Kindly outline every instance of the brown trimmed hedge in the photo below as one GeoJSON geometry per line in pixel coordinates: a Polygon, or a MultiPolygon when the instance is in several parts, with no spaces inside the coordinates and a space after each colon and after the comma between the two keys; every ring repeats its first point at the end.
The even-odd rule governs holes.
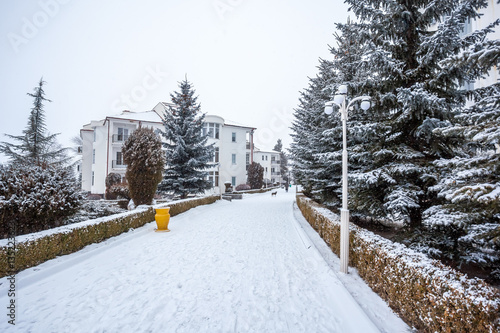
{"type": "MultiPolygon", "coordinates": [[[[154,221],[155,212],[154,207],[146,207],[146,209],[127,214],[120,214],[116,218],[111,217],[95,224],[90,224],[82,222],[82,226],[74,225],[69,229],[62,227],[60,232],[50,234],[45,236],[29,238],[29,234],[25,241],[16,242],[15,247],[15,256],[14,267],[9,267],[9,251],[13,251],[8,245],[0,246],[0,278],[40,264],[51,259],[78,251],[88,245],[101,242],[107,239],[128,231],[133,228],[138,228],[150,222],[154,221]]],[[[219,197],[217,196],[210,196],[201,198],[191,199],[163,204],[155,206],[156,207],[170,207],[170,215],[174,216],[197,206],[214,203],[219,197]]]]}
{"type": "MultiPolygon", "coordinates": [[[[480,279],[470,279],[465,275],[455,270],[410,249],[401,244],[395,243],[366,230],[350,224],[350,238],[349,265],[356,268],[367,284],[384,299],[395,312],[410,325],[423,332],[500,332],[500,292],[480,279]]],[[[338,216],[303,195],[297,195],[297,205],[306,219],[338,256],[340,249],[340,222],[338,216]]]]}

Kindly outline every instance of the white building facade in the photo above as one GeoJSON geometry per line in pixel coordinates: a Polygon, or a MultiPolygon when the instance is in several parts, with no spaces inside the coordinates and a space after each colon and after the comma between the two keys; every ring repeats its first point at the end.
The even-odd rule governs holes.
{"type": "Polygon", "coordinates": [[[80,135],[82,140],[82,154],[81,169],[82,189],[93,194],[104,194],[106,189],[105,180],[108,174],[115,173],[125,176],[126,166],[124,162],[121,150],[123,144],[136,129],[140,127],[149,127],[155,129],[161,129],[163,126],[160,116],[154,111],[142,112],[137,113],[128,111],[124,111],[121,115],[109,116],[102,120],[98,121],[92,121],[90,124],[84,125],[80,131],[80,135]]]}
{"type": "MultiPolygon", "coordinates": [[[[82,156],[81,169],[82,189],[93,194],[104,194],[106,189],[105,181],[108,174],[117,173],[124,177],[126,168],[121,151],[122,145],[135,130],[140,127],[149,127],[156,129],[163,130],[162,118],[168,107],[168,103],[158,103],[152,111],[138,112],[125,111],[119,115],[107,117],[99,121],[94,121],[84,126],[80,131],[82,142],[81,152],[82,156]]],[[[253,160],[253,134],[256,128],[228,123],[221,117],[213,115],[206,115],[203,132],[209,136],[208,144],[214,144],[213,167],[208,170],[209,178],[213,185],[211,192],[218,193],[225,188],[224,183],[229,183],[233,186],[246,183],[247,175],[247,165],[253,160]]]]}
{"type": "Polygon", "coordinates": [[[254,161],[260,164],[264,169],[264,183],[268,186],[273,185],[278,183],[282,183],[280,168],[280,153],[275,151],[263,151],[255,148],[254,155],[254,161]]]}
{"type": "MultiPolygon", "coordinates": [[[[485,28],[500,17],[500,3],[497,3],[497,0],[488,0],[489,3],[487,7],[479,11],[483,15],[479,18],[470,22],[464,29],[465,35],[476,30],[485,28]]],[[[499,68],[495,68],[497,67],[491,69],[486,77],[481,79],[474,83],[474,88],[486,87],[499,81],[499,68]]],[[[500,40],[500,29],[497,25],[494,32],[489,34],[488,37],[489,40],[500,40]]]]}

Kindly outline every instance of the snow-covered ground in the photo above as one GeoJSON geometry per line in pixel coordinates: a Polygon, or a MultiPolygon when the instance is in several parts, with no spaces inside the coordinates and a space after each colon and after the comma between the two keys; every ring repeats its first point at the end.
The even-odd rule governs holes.
{"type": "MultiPolygon", "coordinates": [[[[338,261],[304,219],[294,205],[295,193],[280,190],[275,198],[268,193],[245,195],[243,200],[225,201],[206,206],[198,207],[171,219],[168,233],[155,233],[155,222],[99,244],[91,245],[76,253],[58,258],[19,273],[16,277],[16,326],[8,325],[6,314],[0,322],[0,332],[274,332],[410,332],[409,328],[363,282],[352,268],[349,275],[338,273],[338,261]]],[[[7,295],[8,279],[3,277],[0,281],[0,304],[5,310],[10,301],[7,295]]]]}

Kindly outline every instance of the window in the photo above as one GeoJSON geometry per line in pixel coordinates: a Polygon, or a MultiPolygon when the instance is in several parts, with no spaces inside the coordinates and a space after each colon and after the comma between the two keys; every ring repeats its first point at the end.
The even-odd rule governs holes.
{"type": "Polygon", "coordinates": [[[275,168],[273,167],[272,166],[271,171],[274,175],[275,171],[275,168]]]}
{"type": "Polygon", "coordinates": [[[262,157],[262,161],[264,161],[264,154],[262,157]]]}
{"type": "Polygon", "coordinates": [[[236,164],[236,154],[232,154],[232,164],[236,164]]]}
{"type": "Polygon", "coordinates": [[[236,133],[234,132],[232,132],[232,142],[236,142],[236,133]]]}
{"type": "Polygon", "coordinates": [[[121,152],[117,152],[116,155],[116,163],[117,165],[121,165],[123,164],[122,161],[122,154],[121,152]]]}
{"type": "Polygon", "coordinates": [[[212,162],[218,163],[219,161],[219,147],[214,147],[214,154],[212,160],[212,162]]]}
{"type": "Polygon", "coordinates": [[[248,153],[246,153],[246,163],[247,165],[250,164],[250,154],[248,153]]]}
{"type": "Polygon", "coordinates": [[[94,171],[92,171],[91,185],[93,186],[94,184],[94,171]]]}
{"type": "Polygon", "coordinates": [[[118,132],[117,141],[124,141],[128,139],[128,129],[124,128],[118,128],[118,132]]]}
{"type": "Polygon", "coordinates": [[[265,158],[266,162],[268,160],[268,156],[266,154],[265,158]]]}
{"type": "Polygon", "coordinates": [[[275,162],[275,156],[272,156],[271,158],[271,162],[275,162]]]}
{"type": "Polygon", "coordinates": [[[236,177],[232,177],[231,183],[233,187],[236,186],[236,177]]]}
{"type": "Polygon", "coordinates": [[[93,153],[92,158],[92,164],[95,164],[95,149],[93,149],[93,151],[92,155],[93,153]]]}
{"type": "Polygon", "coordinates": [[[93,142],[96,142],[96,130],[94,127],[93,136],[93,142]]]}
{"type": "Polygon", "coordinates": [[[208,135],[208,137],[212,138],[219,139],[220,125],[215,123],[204,123],[202,131],[202,134],[203,136],[208,135]]]}
{"type": "Polygon", "coordinates": [[[213,187],[219,186],[219,172],[217,171],[211,171],[210,173],[209,171],[208,179],[212,186],[213,187]]]}

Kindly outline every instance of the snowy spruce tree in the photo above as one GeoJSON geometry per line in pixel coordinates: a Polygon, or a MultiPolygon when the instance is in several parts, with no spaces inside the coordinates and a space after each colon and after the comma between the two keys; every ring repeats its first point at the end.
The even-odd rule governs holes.
{"type": "Polygon", "coordinates": [[[126,177],[131,198],[136,206],[145,204],[151,205],[159,183],[162,179],[162,174],[165,164],[165,157],[162,149],[162,143],[160,137],[155,133],[153,129],[145,127],[140,127],[132,133],[123,145],[122,150],[124,162],[127,164],[126,177]]]}
{"type": "Polygon", "coordinates": [[[356,93],[372,95],[372,108],[368,111],[375,116],[371,124],[367,123],[358,135],[370,137],[372,142],[366,149],[367,168],[352,175],[352,204],[355,211],[362,208],[361,214],[413,227],[421,225],[424,211],[434,204],[437,195],[431,189],[437,182],[439,174],[432,162],[442,158],[452,158],[459,152],[460,138],[437,135],[436,129],[451,127],[455,109],[465,103],[465,95],[459,86],[465,74],[445,65],[443,61],[463,50],[471,41],[459,34],[465,22],[478,17],[478,10],[486,6],[487,2],[482,0],[454,1],[450,0],[430,1],[346,0],[359,20],[357,25],[359,41],[366,48],[359,68],[372,68],[372,74],[360,79],[356,93]],[[372,135],[367,135],[375,126],[376,130],[372,135]]]}
{"type": "Polygon", "coordinates": [[[331,95],[339,84],[347,84],[349,96],[371,95],[373,106],[365,113],[355,107],[349,112],[348,131],[350,209],[353,216],[363,219],[421,228],[411,242],[441,256],[443,247],[448,249],[454,259],[475,254],[460,248],[470,246],[487,248],[485,253],[494,253],[498,246],[498,160],[496,156],[498,128],[498,85],[467,92],[463,85],[479,78],[494,65],[498,66],[498,40],[488,40],[488,34],[499,24],[496,20],[487,28],[467,34],[463,33],[464,24],[481,16],[478,12],[489,4],[483,0],[468,0],[460,1],[346,0],[357,17],[357,23],[340,24],[341,38],[351,36],[331,49],[335,59],[321,62],[319,75],[310,81],[310,86],[302,95],[293,125],[294,139],[291,149],[296,167],[293,174],[304,187],[306,193],[327,204],[334,205],[339,192],[341,128],[339,122],[329,129],[325,127],[321,111],[327,95],[331,95]],[[474,97],[473,107],[466,107],[466,97],[474,97]],[[440,225],[440,229],[423,229],[440,225]],[[357,45],[353,51],[349,43],[357,45]]]}
{"type": "Polygon", "coordinates": [[[45,118],[44,103],[51,101],[45,97],[45,93],[43,89],[44,81],[40,79],[38,86],[34,88],[34,93],[28,93],[29,96],[33,97],[33,107],[30,113],[27,126],[22,135],[17,136],[15,135],[4,134],[9,138],[18,143],[2,142],[0,145],[0,152],[4,153],[9,159],[9,163],[20,165],[29,165],[54,164],[61,165],[67,163],[66,149],[60,147],[56,140],[57,134],[48,134],[45,123],[45,118]]]}
{"type": "Polygon", "coordinates": [[[165,130],[160,132],[167,142],[163,144],[166,151],[166,167],[163,179],[158,188],[160,191],[171,192],[184,198],[189,194],[193,194],[202,193],[206,190],[210,189],[212,185],[207,179],[205,170],[211,166],[209,163],[212,159],[213,149],[212,145],[207,145],[208,135],[202,135],[204,116],[200,110],[200,106],[197,102],[197,98],[190,82],[186,79],[179,84],[180,91],[171,94],[171,99],[174,106],[170,106],[166,112],[163,122],[165,130]]]}
{"type": "MultiPolygon", "coordinates": [[[[292,135],[293,141],[290,149],[291,157],[294,161],[293,175],[296,181],[303,186],[305,193],[333,208],[339,208],[341,201],[341,174],[342,134],[341,119],[337,111],[328,117],[324,112],[324,103],[332,99],[339,85],[346,83],[354,87],[361,72],[359,67],[363,48],[358,42],[357,32],[349,20],[346,25],[337,25],[339,32],[334,35],[336,46],[330,48],[333,60],[320,59],[319,72],[317,76],[310,79],[309,87],[302,92],[298,107],[294,112],[295,119],[292,125],[292,135]]],[[[349,136],[348,147],[354,145],[351,140],[354,136],[349,136]]],[[[356,109],[349,114],[353,118],[356,109]]],[[[349,125],[354,125],[351,117],[349,125]]],[[[354,156],[351,152],[350,158],[354,156]]]]}
{"type": "MultiPolygon", "coordinates": [[[[437,193],[439,200],[436,205],[424,212],[424,223],[431,230],[446,236],[453,234],[452,241],[445,242],[442,237],[434,248],[459,262],[473,263],[492,270],[491,275],[500,280],[500,122],[500,83],[497,82],[491,85],[466,91],[470,101],[467,105],[457,108],[452,126],[436,130],[436,133],[445,137],[459,137],[463,142],[460,153],[449,159],[435,160],[434,165],[439,172],[438,183],[431,189],[437,193]]],[[[476,31],[466,35],[468,42],[462,51],[442,62],[455,71],[462,73],[464,82],[475,82],[493,70],[497,70],[500,63],[500,41],[488,39],[488,34],[498,24],[498,20],[489,27],[481,31],[476,31]]]]}
{"type": "Polygon", "coordinates": [[[282,181],[286,183],[287,184],[289,183],[288,174],[288,158],[286,154],[283,150],[283,146],[282,141],[281,139],[278,139],[276,144],[273,149],[275,151],[280,153],[280,173],[282,181]]]}
{"type": "Polygon", "coordinates": [[[69,160],[64,149],[56,141],[56,134],[48,134],[45,125],[44,103],[49,101],[45,96],[43,88],[45,82],[41,79],[38,86],[34,89],[34,93],[28,93],[34,100],[26,129],[21,136],[6,135],[18,144],[7,142],[0,143],[0,151],[9,157],[9,164],[0,168],[0,226],[1,232],[5,233],[10,223],[14,222],[16,229],[16,234],[21,234],[38,231],[54,227],[64,223],[64,219],[75,213],[82,203],[82,195],[74,175],[73,167],[67,165],[69,160]]]}

